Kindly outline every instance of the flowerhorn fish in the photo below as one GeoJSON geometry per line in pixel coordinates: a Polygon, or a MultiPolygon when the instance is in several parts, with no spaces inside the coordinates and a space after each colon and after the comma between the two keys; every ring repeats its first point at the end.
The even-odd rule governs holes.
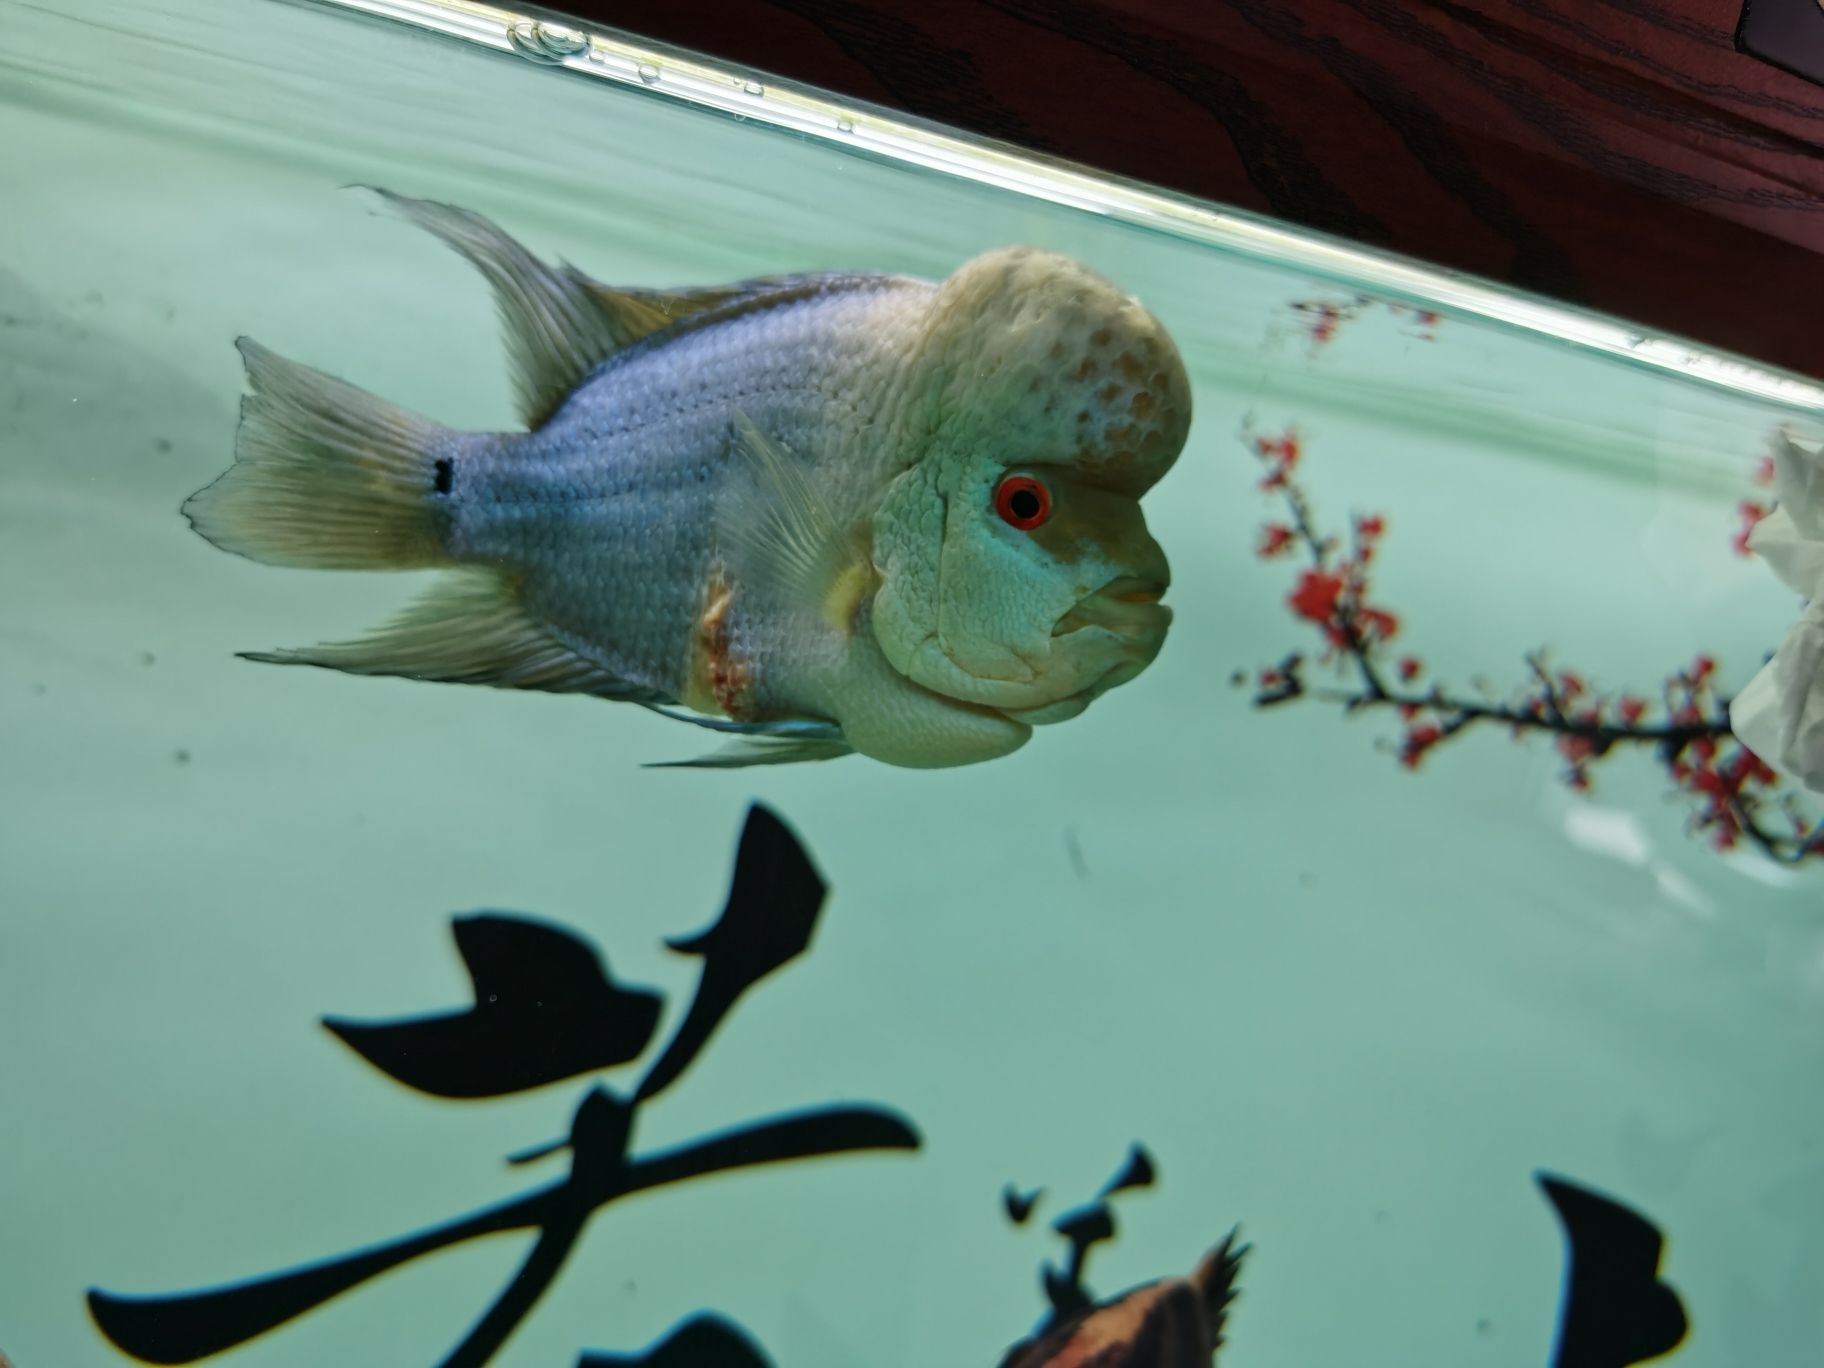
{"type": "Polygon", "coordinates": [[[904,767],[956,766],[1001,757],[1139,673],[1157,656],[1169,624],[1167,558],[1148,532],[1138,499],[1173,465],[1187,434],[1192,402],[1182,362],[1164,327],[1137,302],[1074,260],[1026,247],[990,250],[939,283],[873,273],[796,275],[674,291],[606,287],[569,266],[546,266],[484,218],[461,208],[379,192],[403,215],[450,245],[488,278],[501,316],[523,433],[459,433],[241,339],[248,380],[232,467],[183,505],[192,526],[215,546],[273,565],[364,570],[448,568],[449,574],[394,621],[357,640],[247,657],[369,674],[581,694],[636,703],[735,736],[732,747],[686,764],[722,766],[829,758],[853,751],[904,767]]]}

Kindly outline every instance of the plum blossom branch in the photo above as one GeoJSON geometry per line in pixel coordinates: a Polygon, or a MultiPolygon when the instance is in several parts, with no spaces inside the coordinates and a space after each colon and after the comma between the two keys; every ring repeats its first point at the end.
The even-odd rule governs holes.
{"type": "MultiPolygon", "coordinates": [[[[1555,667],[1543,647],[1524,656],[1526,679],[1502,698],[1482,685],[1469,694],[1454,692],[1432,677],[1418,655],[1393,653],[1402,621],[1373,598],[1371,571],[1388,526],[1382,514],[1353,517],[1347,537],[1322,530],[1298,473],[1305,442],[1295,427],[1267,435],[1243,428],[1243,440],[1264,469],[1258,488],[1279,500],[1285,515],[1265,524],[1255,551],[1262,559],[1287,559],[1300,565],[1285,603],[1294,616],[1317,632],[1322,643],[1315,664],[1334,673],[1340,683],[1318,685],[1309,679],[1313,663],[1304,652],[1292,652],[1252,675],[1254,705],[1263,709],[1307,698],[1339,706],[1348,712],[1379,708],[1397,711],[1403,731],[1392,749],[1403,767],[1416,770],[1434,749],[1483,723],[1505,728],[1517,739],[1536,734],[1549,735],[1563,762],[1562,779],[1577,792],[1590,791],[1593,766],[1624,749],[1648,750],[1665,769],[1675,788],[1694,802],[1690,826],[1723,852],[1747,842],[1778,862],[1793,864],[1824,854],[1824,823],[1808,815],[1774,770],[1733,736],[1715,658],[1702,654],[1666,676],[1652,699],[1640,692],[1598,690],[1577,671],[1555,667]]],[[[1745,500],[1738,510],[1745,523],[1738,546],[1766,508],[1745,500]]],[[[1251,677],[1242,671],[1234,681],[1245,686],[1251,677]]]]}

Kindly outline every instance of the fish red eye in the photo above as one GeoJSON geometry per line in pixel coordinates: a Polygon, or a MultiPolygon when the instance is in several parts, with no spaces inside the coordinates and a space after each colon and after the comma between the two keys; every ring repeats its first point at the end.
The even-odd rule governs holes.
{"type": "Polygon", "coordinates": [[[1042,482],[1030,476],[1014,475],[1004,479],[997,488],[995,496],[995,508],[1000,517],[1011,526],[1020,530],[1031,530],[1043,524],[1051,514],[1052,502],[1049,490],[1042,482]]]}

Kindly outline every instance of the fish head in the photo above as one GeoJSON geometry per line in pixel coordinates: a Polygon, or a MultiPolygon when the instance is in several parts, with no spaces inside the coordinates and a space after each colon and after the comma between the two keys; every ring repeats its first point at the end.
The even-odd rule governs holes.
{"type": "Polygon", "coordinates": [[[1148,530],[1139,499],[1170,469],[1185,442],[1191,414],[1190,385],[1177,349],[1159,321],[1131,297],[1074,260],[1034,249],[1009,247],[974,258],[943,283],[933,298],[905,391],[905,468],[886,492],[871,531],[878,586],[871,622],[883,652],[896,669],[927,689],[1037,724],[1076,716],[1094,697],[1137,676],[1159,652],[1172,616],[1162,600],[1171,578],[1165,554],[1148,530]]]}

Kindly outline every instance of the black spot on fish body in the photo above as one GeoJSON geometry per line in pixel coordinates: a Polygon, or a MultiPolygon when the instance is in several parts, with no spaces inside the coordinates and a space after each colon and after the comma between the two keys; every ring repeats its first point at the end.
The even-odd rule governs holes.
{"type": "Polygon", "coordinates": [[[453,461],[449,458],[439,458],[434,462],[436,492],[440,494],[447,494],[451,492],[453,487],[453,461]]]}

